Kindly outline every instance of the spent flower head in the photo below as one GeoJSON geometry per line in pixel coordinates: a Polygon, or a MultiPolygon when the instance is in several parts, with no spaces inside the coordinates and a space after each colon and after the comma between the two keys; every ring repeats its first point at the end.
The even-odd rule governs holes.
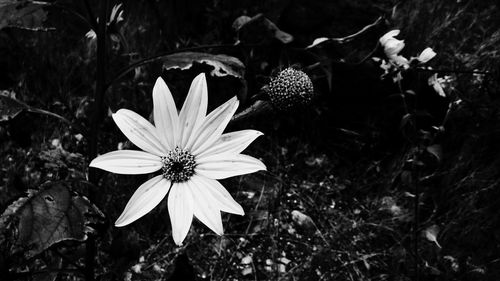
{"type": "Polygon", "coordinates": [[[126,137],[143,151],[129,150],[120,150],[107,153],[98,157],[91,162],[89,166],[120,174],[142,174],[160,171],[160,174],[143,183],[133,194],[122,213],[114,224],[119,227],[130,224],[149,212],[167,196],[167,204],[171,222],[173,241],[180,246],[188,233],[194,216],[218,235],[224,234],[220,211],[243,215],[243,209],[217,180],[267,169],[262,162],[241,152],[262,133],[254,130],[243,130],[222,134],[225,128],[238,107],[238,99],[234,97],[207,115],[207,87],[204,74],[200,74],[193,81],[183,106],[179,114],[168,87],[162,79],[158,78],[153,89],[153,102],[154,126],[135,112],[122,108],[112,115],[115,122],[126,137]]]}
{"type": "Polygon", "coordinates": [[[281,111],[288,110],[299,105],[307,105],[313,100],[314,92],[313,83],[307,74],[302,71],[291,68],[286,68],[279,73],[276,77],[272,78],[268,86],[268,90],[267,92],[270,100],[274,107],[281,111]]]}

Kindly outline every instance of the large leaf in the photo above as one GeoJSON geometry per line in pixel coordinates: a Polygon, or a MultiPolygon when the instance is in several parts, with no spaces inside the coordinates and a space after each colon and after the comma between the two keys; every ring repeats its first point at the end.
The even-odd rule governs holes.
{"type": "Polygon", "coordinates": [[[0,30],[6,27],[15,27],[34,30],[41,29],[43,23],[47,18],[47,12],[42,9],[43,5],[40,4],[33,1],[2,0],[0,1],[0,30]]]}
{"type": "Polygon", "coordinates": [[[5,245],[9,245],[7,250],[12,254],[22,252],[25,258],[30,258],[40,253],[56,243],[69,240],[78,241],[86,241],[87,235],[95,230],[91,226],[102,220],[103,214],[92,204],[84,197],[74,194],[70,191],[68,182],[56,182],[46,184],[38,191],[29,191],[28,197],[22,197],[10,205],[0,217],[0,230],[4,231],[0,235],[0,241],[4,249],[5,245]]]}
{"type": "Polygon", "coordinates": [[[278,26],[271,21],[262,14],[258,14],[250,19],[247,17],[241,17],[236,20],[233,24],[233,28],[237,31],[238,35],[238,40],[243,43],[248,44],[265,44],[269,43],[274,39],[278,40],[284,44],[288,44],[294,40],[294,37],[290,34],[281,30],[278,26]]]}
{"type": "Polygon", "coordinates": [[[245,67],[243,63],[237,58],[221,54],[215,55],[207,53],[193,52],[182,52],[166,56],[163,65],[163,70],[176,69],[186,70],[191,68],[194,63],[211,65],[213,68],[209,75],[221,77],[227,75],[242,79],[244,75],[245,67]]]}
{"type": "Polygon", "coordinates": [[[15,117],[21,112],[29,108],[27,105],[15,99],[13,93],[7,91],[3,91],[1,92],[0,93],[0,122],[9,120],[15,117]]]}

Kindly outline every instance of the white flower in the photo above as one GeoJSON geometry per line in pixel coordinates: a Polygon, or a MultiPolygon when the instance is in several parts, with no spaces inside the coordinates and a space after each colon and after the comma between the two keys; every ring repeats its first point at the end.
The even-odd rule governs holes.
{"type": "Polygon", "coordinates": [[[446,95],[442,86],[443,79],[437,77],[437,73],[434,74],[428,78],[428,85],[433,87],[433,88],[439,96],[444,97],[446,97],[446,95]]]}
{"type": "Polygon", "coordinates": [[[384,49],[385,54],[390,58],[390,57],[398,55],[400,51],[404,48],[405,45],[404,40],[399,40],[393,37],[399,35],[400,31],[401,30],[393,30],[388,32],[379,39],[380,44],[381,44],[384,49]]]}
{"type": "MultiPolygon", "coordinates": [[[[123,21],[124,21],[122,3],[113,6],[109,19],[107,23],[107,27],[114,23],[115,24],[119,23],[123,21]]],[[[86,38],[92,41],[96,39],[97,37],[96,32],[92,29],[90,29],[85,35],[86,38]]],[[[99,18],[97,18],[96,21],[99,22],[99,18]]]]}
{"type": "Polygon", "coordinates": [[[118,23],[124,20],[123,15],[122,3],[116,5],[114,5],[111,12],[108,24],[112,22],[114,22],[118,23]]]}
{"type": "Polygon", "coordinates": [[[428,47],[425,49],[424,49],[418,57],[419,58],[417,58],[420,63],[425,63],[429,61],[436,56],[436,54],[433,50],[432,48],[428,47]]]}
{"type": "Polygon", "coordinates": [[[391,63],[398,67],[402,67],[405,69],[409,68],[409,61],[404,57],[398,54],[403,49],[405,45],[404,40],[399,40],[395,38],[400,32],[400,30],[393,30],[388,32],[379,39],[380,43],[384,49],[384,52],[391,63]]]}
{"type": "Polygon", "coordinates": [[[153,110],[155,126],[133,111],[121,109],[112,115],[115,122],[129,140],[144,151],[126,150],[115,151],[99,156],[91,162],[90,166],[121,174],[142,174],[155,172],[161,170],[161,174],[152,178],[140,186],[131,197],[124,210],[115,223],[119,227],[130,224],[150,211],[168,195],[167,203],[172,227],[173,240],[178,246],[182,243],[188,233],[194,216],[217,234],[222,235],[223,229],[220,211],[243,215],[243,209],[217,180],[267,169],[262,162],[241,152],[262,133],[254,130],[244,130],[222,134],[225,128],[239,105],[236,96],[220,106],[206,116],[208,93],[204,74],[200,74],[193,81],[183,106],[179,114],[170,91],[162,79],[158,78],[153,89],[153,110]]]}

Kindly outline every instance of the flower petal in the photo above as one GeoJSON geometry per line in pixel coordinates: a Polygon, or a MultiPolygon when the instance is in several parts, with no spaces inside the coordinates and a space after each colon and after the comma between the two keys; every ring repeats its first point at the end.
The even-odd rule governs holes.
{"type": "Polygon", "coordinates": [[[101,155],[94,159],[89,166],[105,170],[109,172],[120,174],[142,174],[151,173],[161,169],[162,165],[160,157],[147,152],[132,150],[118,150],[101,155]]]}
{"type": "Polygon", "coordinates": [[[205,178],[198,176],[193,176],[187,183],[187,184],[191,190],[191,194],[193,195],[194,205],[194,216],[218,235],[223,235],[223,228],[221,215],[220,210],[215,203],[213,199],[207,191],[206,188],[207,183],[205,178]]]}
{"type": "Polygon", "coordinates": [[[425,63],[429,61],[436,56],[436,52],[434,52],[432,48],[428,47],[422,51],[418,58],[418,59],[421,63],[425,63]]]}
{"type": "MultiPolygon", "coordinates": [[[[240,215],[244,215],[244,211],[240,204],[236,202],[228,191],[216,180],[207,178],[203,178],[203,190],[206,197],[210,199],[215,206],[220,210],[229,213],[240,215]]],[[[200,177],[202,176],[194,175],[193,177],[200,177]]]]}
{"type": "Polygon", "coordinates": [[[222,179],[234,176],[252,173],[261,170],[266,170],[265,165],[259,160],[250,156],[241,154],[233,155],[235,154],[218,154],[216,155],[212,155],[201,158],[197,161],[198,163],[195,169],[196,173],[211,179],[222,179]]]}
{"type": "Polygon", "coordinates": [[[170,193],[168,197],[168,209],[171,223],[172,227],[172,236],[174,241],[177,245],[181,245],[188,233],[192,222],[193,214],[193,198],[189,187],[185,181],[181,183],[174,183],[171,189],[170,193]]]}
{"type": "Polygon", "coordinates": [[[147,181],[140,186],[131,197],[122,213],[115,223],[115,226],[119,227],[127,225],[135,221],[149,212],[161,202],[168,192],[170,188],[170,182],[165,179],[161,174],[147,181]]]}
{"type": "Polygon", "coordinates": [[[187,150],[192,150],[192,154],[196,155],[212,145],[219,139],[231,118],[235,112],[238,107],[239,102],[235,96],[217,108],[208,115],[205,119],[202,125],[197,133],[190,140],[186,145],[187,150]]]}
{"type": "Polygon", "coordinates": [[[162,144],[157,134],[155,127],[144,118],[138,114],[130,110],[125,109],[121,109],[112,115],[112,116],[116,124],[127,138],[138,147],[145,151],[159,156],[164,154],[165,149],[162,144]]]}
{"type": "Polygon", "coordinates": [[[216,154],[229,153],[239,154],[259,136],[264,134],[260,132],[255,130],[242,130],[228,133],[222,135],[216,143],[210,147],[200,152],[198,157],[203,158],[202,157],[216,154]]]}
{"type": "Polygon", "coordinates": [[[176,147],[176,142],[177,134],[179,134],[178,129],[179,119],[176,106],[169,88],[161,77],[159,77],[156,82],[153,89],[154,118],[155,125],[158,135],[168,149],[171,150],[176,147]]]}
{"type": "Polygon", "coordinates": [[[206,80],[203,72],[194,78],[185,101],[179,115],[180,134],[177,142],[182,149],[188,143],[189,139],[197,130],[201,125],[206,114],[208,97],[206,80]]]}
{"type": "Polygon", "coordinates": [[[400,34],[400,30],[392,30],[388,32],[381,37],[380,37],[379,41],[381,45],[385,45],[389,39],[390,39],[400,34]]]}

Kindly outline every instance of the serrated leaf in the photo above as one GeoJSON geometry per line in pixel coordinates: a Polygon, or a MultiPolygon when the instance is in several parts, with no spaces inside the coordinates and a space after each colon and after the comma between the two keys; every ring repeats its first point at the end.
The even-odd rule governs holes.
{"type": "Polygon", "coordinates": [[[15,117],[24,110],[28,109],[30,107],[25,104],[19,101],[13,97],[13,93],[7,91],[3,91],[1,92],[0,93],[0,122],[9,120],[15,117]]]}
{"type": "Polygon", "coordinates": [[[215,55],[207,53],[193,52],[182,52],[166,56],[163,65],[163,70],[177,69],[186,70],[191,68],[194,63],[211,65],[214,69],[210,73],[210,75],[219,77],[228,76],[232,76],[241,79],[243,79],[245,68],[244,64],[238,59],[234,57],[225,55],[223,54],[215,55]]]}
{"type": "Polygon", "coordinates": [[[6,27],[14,27],[35,30],[43,28],[42,24],[47,18],[47,12],[42,9],[43,5],[30,1],[2,0],[1,0],[0,3],[0,30],[6,27]]]}
{"type": "Polygon", "coordinates": [[[57,243],[70,240],[77,241],[85,241],[87,238],[87,234],[94,231],[91,225],[100,222],[104,215],[92,204],[84,197],[72,193],[69,188],[69,183],[65,182],[46,183],[39,191],[30,190],[27,197],[22,197],[10,205],[0,217],[0,229],[4,230],[9,230],[12,234],[3,237],[8,237],[8,244],[12,245],[9,250],[11,254],[22,252],[25,258],[28,259],[42,252],[57,243]]]}

